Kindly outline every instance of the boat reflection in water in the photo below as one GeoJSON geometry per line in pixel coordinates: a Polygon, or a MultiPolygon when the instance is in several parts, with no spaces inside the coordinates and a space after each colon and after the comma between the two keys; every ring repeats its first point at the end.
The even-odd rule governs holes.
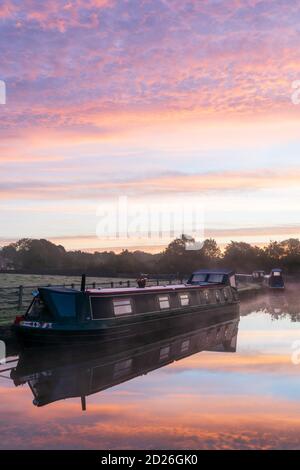
{"type": "Polygon", "coordinates": [[[81,397],[82,410],[86,410],[86,396],[99,392],[177,361],[201,351],[235,352],[236,348],[239,318],[239,306],[233,306],[230,312],[227,308],[223,313],[201,315],[199,319],[193,325],[189,323],[184,329],[181,321],[176,327],[176,321],[171,330],[158,330],[155,339],[148,336],[140,336],[130,342],[114,341],[105,345],[90,350],[84,353],[72,349],[55,352],[44,348],[26,349],[20,352],[18,364],[10,373],[16,387],[27,382],[34,396],[33,404],[37,406],[43,406],[58,400],[74,397],[81,397]]]}
{"type": "Polygon", "coordinates": [[[265,291],[241,303],[240,314],[242,317],[253,313],[254,312],[262,312],[271,315],[272,319],[289,318],[293,322],[300,322],[298,285],[294,284],[289,286],[285,291],[275,292],[272,291],[268,292],[265,291]]]}

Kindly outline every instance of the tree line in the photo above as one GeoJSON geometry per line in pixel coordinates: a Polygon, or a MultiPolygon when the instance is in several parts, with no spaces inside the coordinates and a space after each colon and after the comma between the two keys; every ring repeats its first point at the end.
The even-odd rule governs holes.
{"type": "Polygon", "coordinates": [[[296,238],[291,238],[280,242],[272,241],[264,247],[259,247],[243,242],[231,241],[222,251],[214,239],[206,239],[201,249],[195,250],[187,250],[191,239],[184,235],[174,240],[160,253],[152,254],[137,250],[133,251],[124,250],[118,254],[112,251],[90,253],[81,251],[68,251],[61,245],[57,245],[45,239],[23,239],[3,247],[0,251],[0,258],[7,261],[17,272],[45,274],[79,274],[83,272],[95,276],[116,276],[120,274],[137,275],[141,273],[157,274],[170,273],[183,276],[199,268],[228,268],[243,273],[250,273],[254,270],[261,269],[267,271],[275,267],[283,268],[286,273],[293,274],[300,273],[300,241],[296,238]]]}

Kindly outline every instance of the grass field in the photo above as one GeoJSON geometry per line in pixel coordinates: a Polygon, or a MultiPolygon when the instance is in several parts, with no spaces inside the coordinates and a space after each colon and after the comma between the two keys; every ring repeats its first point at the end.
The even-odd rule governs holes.
{"type": "MultiPolygon", "coordinates": [[[[38,286],[57,285],[65,285],[69,287],[73,284],[75,288],[80,288],[81,279],[80,276],[58,276],[11,274],[0,273],[0,325],[6,324],[12,322],[16,315],[24,313],[32,298],[32,293],[38,286]],[[24,286],[23,291],[22,307],[18,309],[19,295],[19,286],[24,286]]],[[[126,283],[128,279],[118,278],[89,277],[87,280],[87,285],[91,288],[94,282],[97,287],[108,285],[113,281],[115,286],[126,283]]]]}

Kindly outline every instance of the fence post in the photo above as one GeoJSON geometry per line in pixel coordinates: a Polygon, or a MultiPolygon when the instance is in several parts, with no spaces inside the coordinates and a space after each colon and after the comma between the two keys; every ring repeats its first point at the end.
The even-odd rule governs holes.
{"type": "Polygon", "coordinates": [[[130,280],[128,280],[127,283],[127,287],[130,287],[130,280]]]}
{"type": "Polygon", "coordinates": [[[111,282],[111,288],[115,287],[114,286],[114,282],[111,282]]]}
{"type": "Polygon", "coordinates": [[[18,291],[18,309],[20,310],[22,308],[23,300],[23,287],[24,286],[20,285],[18,291]]]}

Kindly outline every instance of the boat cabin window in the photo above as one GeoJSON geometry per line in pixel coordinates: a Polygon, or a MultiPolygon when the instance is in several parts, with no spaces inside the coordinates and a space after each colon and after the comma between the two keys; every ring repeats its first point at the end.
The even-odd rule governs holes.
{"type": "Polygon", "coordinates": [[[276,277],[281,277],[281,272],[277,271],[275,271],[274,273],[273,271],[273,276],[276,277]]]}
{"type": "Polygon", "coordinates": [[[68,294],[57,292],[52,292],[51,295],[51,299],[54,304],[59,316],[68,318],[72,317],[76,317],[76,299],[75,295],[68,294]]]}
{"type": "Polygon", "coordinates": [[[229,300],[227,289],[225,288],[223,291],[224,300],[227,301],[229,300]]]}
{"type": "Polygon", "coordinates": [[[215,293],[216,300],[219,304],[221,301],[221,295],[219,290],[218,289],[215,293]]]}
{"type": "Polygon", "coordinates": [[[223,281],[223,279],[224,275],[222,274],[210,274],[208,277],[208,278],[207,282],[212,283],[222,283],[223,281]]]}
{"type": "Polygon", "coordinates": [[[113,376],[115,378],[128,374],[131,371],[133,362],[132,358],[116,363],[114,367],[114,371],[113,376]]]}
{"type": "Polygon", "coordinates": [[[192,277],[192,278],[191,282],[194,283],[205,282],[206,280],[207,274],[194,274],[192,277]]]}
{"type": "Polygon", "coordinates": [[[179,294],[179,297],[181,306],[188,306],[190,302],[190,299],[188,294],[179,294]]]}
{"type": "Polygon", "coordinates": [[[235,275],[231,275],[233,276],[230,276],[230,283],[231,287],[237,288],[235,287],[237,287],[236,284],[236,279],[235,275]]]}
{"type": "Polygon", "coordinates": [[[169,356],[170,350],[170,346],[165,346],[167,347],[162,347],[160,350],[160,354],[159,358],[160,360],[167,359],[169,356]]]}
{"type": "Polygon", "coordinates": [[[169,296],[167,295],[165,296],[160,296],[158,297],[160,309],[169,309],[170,307],[170,303],[169,296]]]}
{"type": "Polygon", "coordinates": [[[206,303],[208,304],[210,301],[209,291],[207,290],[206,289],[203,293],[204,297],[205,304],[206,303]]]}
{"type": "Polygon", "coordinates": [[[114,312],[116,316],[129,314],[132,313],[132,308],[131,299],[127,298],[123,299],[114,299],[113,302],[114,312]]]}
{"type": "Polygon", "coordinates": [[[189,339],[184,341],[183,341],[181,345],[181,352],[187,352],[189,349],[190,345],[190,341],[189,339]]]}
{"type": "Polygon", "coordinates": [[[51,317],[50,313],[42,299],[38,296],[36,296],[31,304],[27,313],[27,317],[31,319],[36,319],[49,318],[51,317]]]}

